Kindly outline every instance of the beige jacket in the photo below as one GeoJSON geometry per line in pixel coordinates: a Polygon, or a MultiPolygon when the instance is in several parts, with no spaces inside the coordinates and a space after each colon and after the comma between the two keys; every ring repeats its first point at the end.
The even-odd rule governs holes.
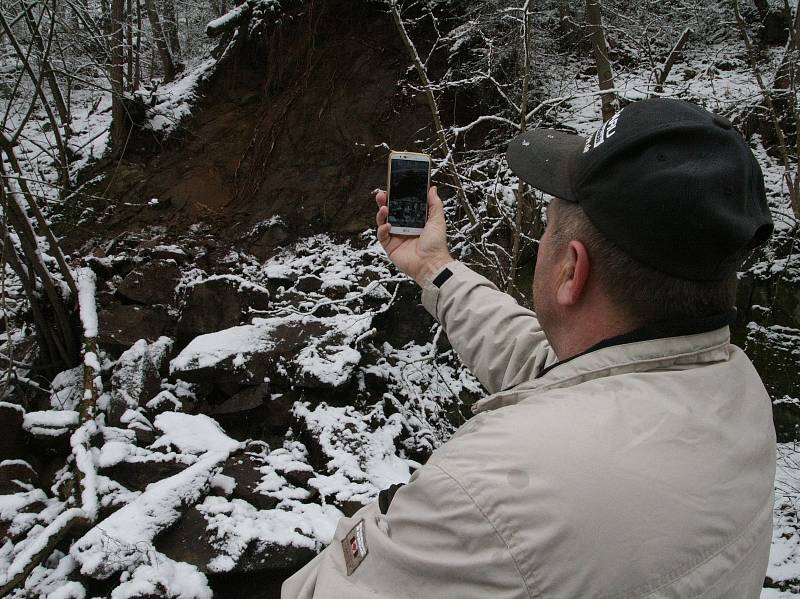
{"type": "Polygon", "coordinates": [[[460,262],[446,266],[453,274],[438,288],[429,282],[423,290],[423,305],[442,323],[456,351],[492,394],[476,404],[476,414],[394,496],[387,510],[377,502],[340,521],[331,545],[283,585],[282,598],[565,598],[757,598],[763,583],[771,541],[775,442],[770,400],[756,372],[742,350],[730,344],[728,326],[704,333],[616,345],[581,355],[535,377],[556,360],[534,315],[460,262]]]}

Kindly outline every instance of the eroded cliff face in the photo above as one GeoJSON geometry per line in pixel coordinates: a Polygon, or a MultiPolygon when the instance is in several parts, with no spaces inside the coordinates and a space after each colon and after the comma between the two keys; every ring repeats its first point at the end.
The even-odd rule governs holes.
{"type": "Polygon", "coordinates": [[[203,87],[202,99],[174,138],[154,152],[131,153],[122,163],[122,174],[112,184],[108,192],[137,205],[157,197],[161,210],[130,208],[118,210],[107,222],[111,229],[160,223],[181,230],[196,222],[212,223],[257,256],[268,257],[275,247],[298,235],[320,232],[360,233],[374,221],[374,206],[369,192],[385,183],[388,149],[420,149],[416,140],[426,137],[431,115],[423,99],[400,84],[409,61],[390,17],[376,5],[333,0],[306,3],[273,25],[263,37],[240,45],[232,56],[223,61],[203,87]],[[271,226],[257,226],[267,220],[271,226]]]}

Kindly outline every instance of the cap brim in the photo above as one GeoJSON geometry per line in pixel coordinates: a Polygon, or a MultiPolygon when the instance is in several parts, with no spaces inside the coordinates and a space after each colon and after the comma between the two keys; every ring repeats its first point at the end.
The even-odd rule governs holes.
{"type": "Polygon", "coordinates": [[[551,129],[535,129],[518,135],[509,143],[506,153],[506,158],[510,168],[519,178],[533,187],[556,197],[572,201],[578,201],[572,190],[574,184],[573,180],[577,158],[581,155],[586,140],[580,136],[551,129]]]}

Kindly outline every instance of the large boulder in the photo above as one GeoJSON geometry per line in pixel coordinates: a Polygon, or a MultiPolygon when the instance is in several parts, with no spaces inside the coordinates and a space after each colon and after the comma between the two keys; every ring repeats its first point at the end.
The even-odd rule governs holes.
{"type": "Polygon", "coordinates": [[[117,293],[128,301],[146,305],[161,304],[169,304],[173,302],[175,290],[180,274],[179,268],[175,260],[168,260],[154,259],[129,273],[123,280],[117,289],[117,293]]]}
{"type": "Polygon", "coordinates": [[[206,573],[249,573],[300,568],[332,540],[336,524],[342,515],[335,507],[312,504],[297,504],[275,509],[259,510],[242,499],[207,496],[205,501],[189,509],[175,526],[161,535],[156,542],[157,549],[174,560],[190,563],[206,573]]]}
{"type": "Polygon", "coordinates": [[[19,459],[0,460],[0,495],[12,494],[17,492],[26,490],[33,486],[37,486],[39,481],[37,472],[27,461],[19,459]]]}
{"type": "Polygon", "coordinates": [[[272,509],[276,507],[280,500],[275,494],[269,494],[260,488],[264,474],[261,469],[270,470],[261,456],[250,451],[241,451],[231,454],[222,469],[221,474],[232,478],[236,481],[236,485],[231,494],[233,498],[241,499],[259,509],[272,509]]]}
{"type": "Polygon", "coordinates": [[[149,345],[145,339],[140,339],[121,355],[114,368],[112,376],[111,410],[113,413],[124,412],[124,408],[136,409],[144,406],[160,392],[162,372],[166,372],[168,356],[172,346],[172,340],[167,337],[161,337],[156,341],[149,345]]]}
{"type": "Polygon", "coordinates": [[[189,284],[186,288],[180,317],[177,327],[177,335],[179,346],[183,346],[196,336],[229,328],[241,324],[247,320],[250,309],[265,310],[269,307],[269,292],[265,288],[234,275],[216,275],[189,284]]]}
{"type": "Polygon", "coordinates": [[[263,383],[262,385],[250,386],[245,387],[212,409],[211,414],[217,418],[221,417],[225,418],[247,416],[252,414],[264,406],[265,402],[265,398],[269,398],[269,386],[263,383]]]}
{"type": "Polygon", "coordinates": [[[83,384],[84,368],[82,364],[77,367],[60,372],[52,379],[51,386],[50,404],[53,409],[66,410],[74,410],[78,407],[84,393],[83,384]]]}
{"type": "Polygon", "coordinates": [[[291,316],[282,318],[254,319],[253,324],[240,326],[197,337],[170,363],[171,376],[190,382],[236,383],[242,385],[254,385],[267,381],[286,387],[297,385],[311,388],[338,389],[349,383],[360,360],[360,353],[353,347],[360,336],[369,330],[371,321],[368,315],[340,315],[336,317],[321,318],[306,316],[291,316]]]}
{"type": "Polygon", "coordinates": [[[186,463],[166,458],[162,459],[140,460],[132,457],[105,468],[101,469],[101,473],[124,485],[128,490],[143,491],[152,483],[174,476],[188,467],[186,463]]]}
{"type": "Polygon", "coordinates": [[[307,447],[309,464],[319,473],[308,481],[309,486],[319,491],[327,503],[333,503],[346,514],[350,515],[366,504],[376,499],[379,491],[394,484],[407,482],[410,476],[409,463],[396,455],[396,442],[402,431],[402,417],[397,413],[386,417],[378,410],[374,410],[368,415],[362,414],[351,406],[339,407],[329,406],[323,403],[314,407],[299,402],[294,405],[293,414],[295,421],[293,427],[298,439],[307,447]]]}
{"type": "Polygon", "coordinates": [[[20,405],[7,402],[0,402],[0,459],[12,459],[19,458],[24,452],[25,437],[22,428],[25,411],[20,405]]]}
{"type": "MultiPolygon", "coordinates": [[[[395,347],[401,347],[412,340],[419,344],[424,344],[430,339],[431,329],[435,322],[434,318],[422,307],[419,290],[412,282],[399,284],[396,296],[389,309],[377,314],[375,321],[375,326],[381,333],[381,339],[386,341],[395,347]]],[[[383,289],[379,287],[374,290],[377,296],[383,289]]]]}
{"type": "Polygon", "coordinates": [[[23,428],[29,436],[32,446],[44,454],[55,453],[67,453],[70,449],[70,438],[73,432],[77,429],[79,421],[78,412],[73,410],[46,410],[42,411],[28,412],[23,417],[23,428]]]}
{"type": "Polygon", "coordinates": [[[150,307],[135,305],[114,304],[99,312],[98,346],[116,357],[140,339],[144,339],[150,342],[158,340],[165,331],[170,322],[170,318],[166,309],[160,306],[154,306],[150,307]]]}

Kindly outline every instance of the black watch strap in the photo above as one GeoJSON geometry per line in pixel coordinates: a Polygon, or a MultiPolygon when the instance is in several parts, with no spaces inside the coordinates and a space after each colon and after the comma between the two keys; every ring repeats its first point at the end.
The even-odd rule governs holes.
{"type": "Polygon", "coordinates": [[[452,277],[453,273],[449,268],[445,267],[432,281],[433,285],[439,288],[451,277],[452,277]]]}

